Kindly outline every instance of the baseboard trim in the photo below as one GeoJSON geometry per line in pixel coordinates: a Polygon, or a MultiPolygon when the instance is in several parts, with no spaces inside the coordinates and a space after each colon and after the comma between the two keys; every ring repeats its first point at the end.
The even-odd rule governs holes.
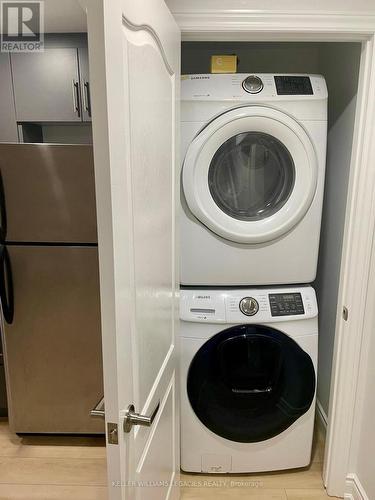
{"type": "Polygon", "coordinates": [[[366,493],[356,474],[348,474],[346,481],[346,485],[344,497],[345,500],[370,500],[366,493]]]}
{"type": "Polygon", "coordinates": [[[323,408],[322,405],[319,400],[317,400],[316,405],[316,414],[318,423],[322,430],[324,434],[326,434],[328,421],[328,417],[323,408]]]}

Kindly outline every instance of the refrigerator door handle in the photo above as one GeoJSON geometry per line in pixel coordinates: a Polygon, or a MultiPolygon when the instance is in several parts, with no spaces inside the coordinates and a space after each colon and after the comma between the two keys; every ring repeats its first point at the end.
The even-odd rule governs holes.
{"type": "Polygon", "coordinates": [[[11,265],[9,254],[7,249],[5,245],[0,245],[0,297],[4,318],[7,323],[10,324],[13,322],[14,312],[14,300],[13,285],[11,265]]]}
{"type": "Polygon", "coordinates": [[[0,168],[0,243],[1,243],[5,242],[7,234],[7,218],[6,213],[5,194],[2,173],[0,168]]]}

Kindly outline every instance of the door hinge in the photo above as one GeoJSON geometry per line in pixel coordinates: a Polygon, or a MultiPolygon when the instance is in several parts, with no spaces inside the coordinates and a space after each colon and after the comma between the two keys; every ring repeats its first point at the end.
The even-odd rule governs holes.
{"type": "Polygon", "coordinates": [[[118,445],[118,425],[115,423],[107,422],[107,438],[108,444],[114,444],[118,445]]]}
{"type": "Polygon", "coordinates": [[[344,320],[347,321],[348,319],[348,313],[349,315],[348,308],[345,306],[343,306],[342,315],[344,320]]]}

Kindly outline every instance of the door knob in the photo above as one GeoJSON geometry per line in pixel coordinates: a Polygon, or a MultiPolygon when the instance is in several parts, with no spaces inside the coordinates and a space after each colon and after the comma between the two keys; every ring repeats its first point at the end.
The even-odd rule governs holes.
{"type": "Polygon", "coordinates": [[[140,414],[135,412],[135,408],[133,404],[129,405],[125,414],[125,416],[123,428],[125,433],[129,433],[131,430],[133,425],[139,425],[149,427],[151,426],[159,409],[160,405],[160,400],[156,407],[150,416],[140,414]]]}

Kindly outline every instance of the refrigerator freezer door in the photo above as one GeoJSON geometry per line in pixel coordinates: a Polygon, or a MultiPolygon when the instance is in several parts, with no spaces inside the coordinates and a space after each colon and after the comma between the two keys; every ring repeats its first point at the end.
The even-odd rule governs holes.
{"type": "Polygon", "coordinates": [[[104,433],[104,421],[90,417],[90,412],[103,394],[98,266],[97,247],[61,246],[17,246],[11,244],[8,248],[12,269],[14,292],[14,319],[11,325],[5,323],[4,340],[4,355],[9,394],[9,416],[11,429],[18,433],[104,433]]]}
{"type": "Polygon", "coordinates": [[[17,242],[97,243],[95,188],[92,146],[88,145],[12,144],[0,144],[0,169],[5,200],[0,205],[5,206],[6,218],[6,241],[17,242]]]}

